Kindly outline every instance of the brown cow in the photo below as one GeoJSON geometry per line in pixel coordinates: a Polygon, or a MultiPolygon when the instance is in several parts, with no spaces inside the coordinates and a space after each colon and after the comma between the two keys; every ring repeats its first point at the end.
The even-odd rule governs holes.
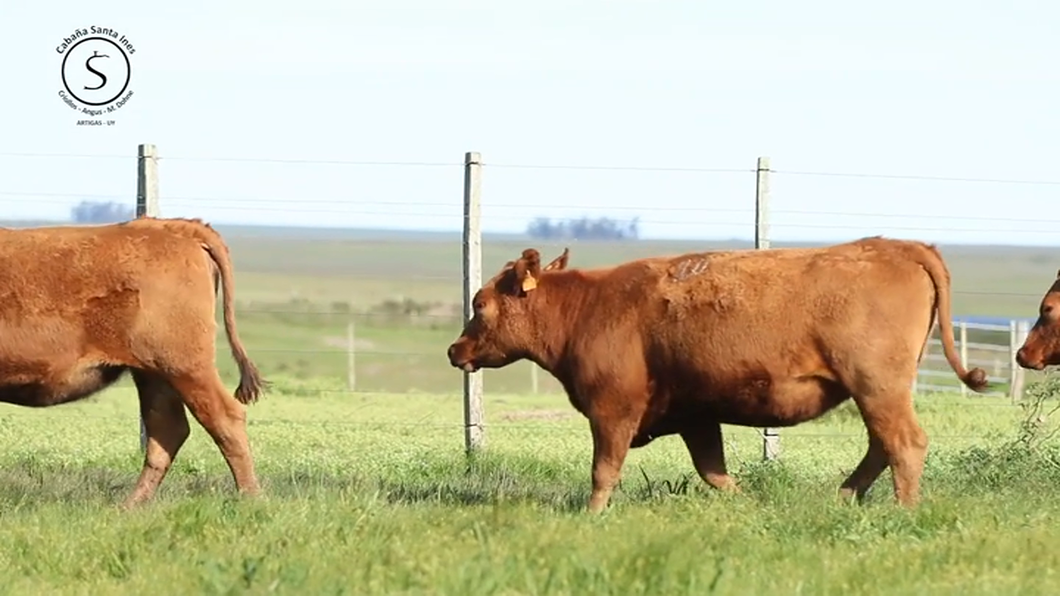
{"type": "Polygon", "coordinates": [[[1038,319],[1030,330],[1023,344],[1016,354],[1016,363],[1024,369],[1043,370],[1046,366],[1060,365],[1060,270],[1057,277],[1040,302],[1038,319]]]}
{"type": "Polygon", "coordinates": [[[246,432],[244,405],[257,400],[266,383],[248,357],[236,333],[233,305],[234,282],[229,250],[218,233],[200,220],[144,218],[114,225],[0,229],[0,397],[0,401],[28,407],[47,407],[83,399],[114,383],[128,369],[136,386],[148,441],[144,464],[138,483],[123,505],[128,508],[152,497],[189,433],[185,404],[218,445],[241,493],[252,495],[260,491],[246,432]],[[218,277],[223,291],[223,319],[231,350],[241,373],[234,399],[221,382],[215,363],[215,300],[218,277]]]}
{"type": "Polygon", "coordinates": [[[937,309],[945,357],[964,383],[977,392],[988,385],[983,369],[964,370],[953,345],[949,272],[935,247],[921,243],[873,237],[825,248],[724,251],[645,259],[593,270],[566,270],[569,250],[542,269],[538,251],[529,248],[485,284],[473,298],[474,315],[447,352],[451,365],[469,372],[530,359],[561,382],[575,408],[589,419],[593,440],[591,513],[606,507],[629,449],[644,446],[660,436],[680,434],[701,477],[712,487],[737,490],[725,467],[721,424],[786,427],[817,418],[852,396],[864,419],[869,435],[867,454],[841,486],[841,495],[860,499],[889,464],[893,473],[895,498],[904,505],[916,504],[927,444],[912,404],[911,388],[937,309]]]}

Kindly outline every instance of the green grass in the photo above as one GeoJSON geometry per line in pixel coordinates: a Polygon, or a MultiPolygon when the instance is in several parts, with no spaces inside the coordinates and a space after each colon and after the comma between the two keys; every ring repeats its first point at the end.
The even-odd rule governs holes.
{"type": "Polygon", "coordinates": [[[755,430],[726,427],[728,463],[745,492],[728,496],[702,487],[679,440],[670,436],[631,453],[610,510],[597,519],[582,513],[589,490],[591,443],[586,424],[559,395],[487,395],[487,451],[469,464],[464,455],[459,394],[351,394],[280,378],[274,393],[249,409],[251,439],[267,496],[259,500],[236,500],[220,454],[197,425],[154,503],[125,514],[115,508],[134,483],[139,467],[135,399],[128,389],[113,389],[88,402],[39,411],[0,405],[0,585],[5,593],[143,594],[165,585],[164,593],[655,594],[751,593],[940,594],[1054,593],[1060,589],[1056,487],[1060,481],[1060,450],[1048,442],[1021,448],[1013,442],[1027,413],[1003,400],[936,395],[919,397],[918,410],[931,441],[922,506],[909,512],[892,504],[889,472],[883,474],[865,506],[837,504],[833,491],[864,452],[864,431],[854,409],[846,407],[818,421],[783,431],[780,461],[761,463],[755,430]]]}

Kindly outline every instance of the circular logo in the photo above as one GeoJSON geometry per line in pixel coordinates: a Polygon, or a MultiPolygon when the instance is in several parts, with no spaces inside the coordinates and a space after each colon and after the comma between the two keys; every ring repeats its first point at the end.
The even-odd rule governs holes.
{"type": "Polygon", "coordinates": [[[88,106],[104,106],[117,100],[127,89],[131,76],[131,68],[129,58],[119,44],[106,37],[86,37],[76,42],[66,50],[61,69],[63,83],[66,91],[71,97],[88,106]]]}

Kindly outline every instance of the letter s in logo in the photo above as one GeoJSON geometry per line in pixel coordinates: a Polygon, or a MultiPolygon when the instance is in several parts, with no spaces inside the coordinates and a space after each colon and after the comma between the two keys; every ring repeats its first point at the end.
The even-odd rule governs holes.
{"type": "Polygon", "coordinates": [[[106,85],[107,79],[106,75],[98,71],[91,66],[91,61],[97,58],[109,58],[109,55],[99,55],[97,51],[93,51],[93,55],[87,58],[85,64],[85,68],[102,79],[101,83],[95,87],[84,86],[84,89],[89,90],[97,90],[106,85]]]}

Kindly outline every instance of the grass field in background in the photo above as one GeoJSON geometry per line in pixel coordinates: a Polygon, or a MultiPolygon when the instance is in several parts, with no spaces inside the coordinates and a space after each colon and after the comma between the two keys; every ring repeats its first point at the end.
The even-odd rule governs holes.
{"type": "MultiPolygon", "coordinates": [[[[237,270],[240,329],[254,358],[262,363],[265,372],[345,382],[347,373],[346,341],[348,321],[355,321],[357,388],[372,391],[415,391],[458,390],[462,377],[448,365],[444,350],[460,331],[461,249],[459,234],[386,235],[354,231],[278,229],[218,226],[230,245],[237,270]],[[379,306],[388,300],[392,311],[407,303],[421,308],[422,314],[402,319],[384,316],[379,306]]],[[[1060,267],[1060,252],[1046,248],[971,246],[941,246],[953,279],[953,312],[958,315],[1028,318],[1035,316],[1039,301],[1060,267]]],[[[614,264],[638,257],[749,246],[745,243],[718,241],[641,241],[637,242],[571,242],[570,267],[589,267],[614,264]]],[[[487,278],[528,246],[539,248],[545,260],[559,254],[568,243],[487,237],[483,246],[483,276],[487,278]]],[[[527,393],[531,388],[531,365],[522,362],[504,370],[484,372],[487,390],[527,393]]],[[[971,350],[970,360],[990,362],[985,366],[993,375],[995,367],[1008,365],[1007,355],[971,350]]],[[[1007,344],[1007,333],[972,333],[970,341],[1007,344]]],[[[558,390],[558,384],[542,373],[537,380],[541,391],[558,390]]],[[[954,377],[931,377],[933,384],[957,386],[954,377]]],[[[233,370],[225,352],[218,361],[227,374],[233,370]]],[[[949,370],[944,362],[929,362],[931,369],[949,370]]]]}
{"type": "Polygon", "coordinates": [[[233,485],[214,445],[197,424],[155,502],[128,514],[115,509],[135,481],[140,463],[134,393],[116,388],[88,402],[39,411],[0,405],[0,511],[5,535],[0,550],[0,585],[5,593],[101,594],[187,593],[372,594],[740,594],[751,593],[1050,594],[1060,589],[1058,542],[1060,451],[1050,442],[1022,447],[1016,442],[1026,412],[1005,402],[940,395],[918,398],[918,411],[931,441],[921,507],[909,512],[891,504],[890,473],[882,475],[864,507],[836,504],[834,490],[864,453],[864,429],[851,407],[784,432],[779,462],[760,462],[760,439],[753,429],[725,427],[728,464],[745,492],[734,497],[703,488],[679,439],[670,436],[631,452],[611,508],[599,519],[582,513],[590,488],[591,441],[586,423],[561,397],[487,394],[487,451],[469,464],[464,457],[459,394],[357,394],[299,389],[299,381],[280,378],[278,392],[249,408],[249,430],[266,497],[257,501],[233,500],[233,485]]]}

